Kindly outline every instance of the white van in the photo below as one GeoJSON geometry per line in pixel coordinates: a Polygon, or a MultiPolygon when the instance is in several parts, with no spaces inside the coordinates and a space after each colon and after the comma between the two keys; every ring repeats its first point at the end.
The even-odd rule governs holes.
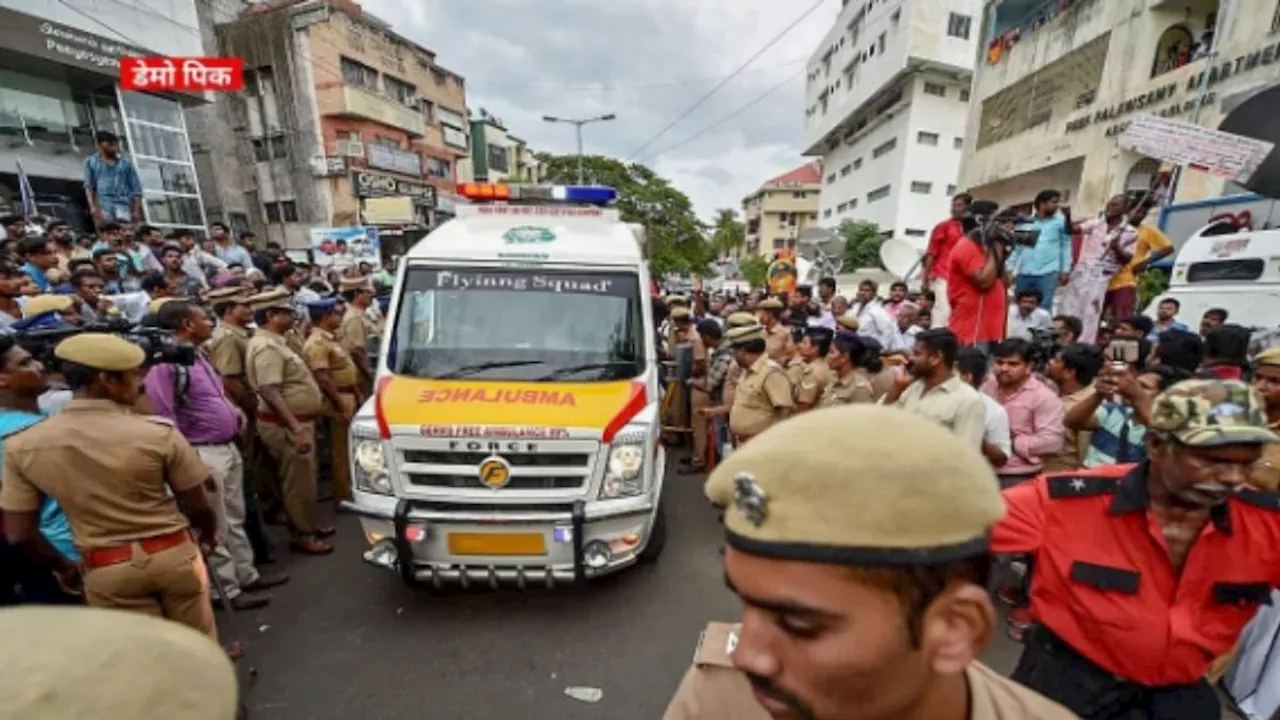
{"type": "Polygon", "coordinates": [[[1224,234],[1222,226],[1208,226],[1189,238],[1177,254],[1172,271],[1168,291],[1150,302],[1145,313],[1153,318],[1160,300],[1171,296],[1181,304],[1179,318],[1194,329],[1205,311],[1215,307],[1228,311],[1229,322],[1252,328],[1274,328],[1280,325],[1280,229],[1224,234]]]}

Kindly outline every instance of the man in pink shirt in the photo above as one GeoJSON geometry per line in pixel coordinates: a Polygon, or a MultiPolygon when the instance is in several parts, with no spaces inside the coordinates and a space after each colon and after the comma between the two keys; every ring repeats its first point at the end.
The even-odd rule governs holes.
{"type": "Polygon", "coordinates": [[[922,259],[922,292],[933,290],[937,299],[936,305],[932,310],[933,327],[946,327],[950,314],[947,286],[951,270],[951,253],[955,246],[965,236],[964,227],[960,218],[964,216],[973,198],[967,193],[961,193],[952,198],[951,217],[937,224],[932,231],[926,251],[922,259]]]}
{"type": "Polygon", "coordinates": [[[1033,347],[1025,339],[1015,338],[998,343],[993,352],[995,373],[983,383],[982,391],[992,397],[1007,411],[1012,439],[1012,450],[1006,463],[996,470],[1002,486],[1008,488],[1042,474],[1045,459],[1062,450],[1065,440],[1064,408],[1056,393],[1034,376],[1032,371],[1033,347]]]}

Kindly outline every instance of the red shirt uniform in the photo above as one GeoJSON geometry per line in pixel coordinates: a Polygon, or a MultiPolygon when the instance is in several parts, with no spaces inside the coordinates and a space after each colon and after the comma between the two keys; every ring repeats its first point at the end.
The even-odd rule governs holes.
{"type": "Polygon", "coordinates": [[[966,240],[955,245],[949,256],[948,299],[951,309],[948,327],[957,337],[963,346],[1003,340],[1005,335],[1005,325],[1007,318],[1007,299],[1005,285],[999,280],[986,290],[980,289],[971,279],[986,263],[986,251],[975,242],[966,240]]]}
{"type": "Polygon", "coordinates": [[[1159,523],[1149,508],[1145,464],[1110,466],[1042,477],[1003,491],[1008,513],[993,529],[992,551],[999,554],[1030,553],[1036,557],[1031,585],[1031,613],[1044,627],[1104,671],[1146,687],[1185,685],[1200,681],[1214,659],[1232,648],[1243,628],[1261,604],[1270,604],[1271,589],[1280,583],[1280,493],[1243,491],[1233,494],[1227,503],[1214,509],[1213,516],[1191,548],[1180,576],[1173,568],[1159,523]]]}
{"type": "Polygon", "coordinates": [[[962,224],[959,220],[953,218],[938,223],[932,231],[926,253],[932,260],[931,275],[927,280],[938,278],[949,281],[950,274],[951,254],[958,241],[965,236],[962,224]]]}

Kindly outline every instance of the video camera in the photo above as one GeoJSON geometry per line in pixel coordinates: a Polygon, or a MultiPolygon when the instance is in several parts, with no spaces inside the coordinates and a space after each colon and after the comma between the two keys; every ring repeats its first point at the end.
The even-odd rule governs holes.
{"type": "Polygon", "coordinates": [[[1032,365],[1035,372],[1044,372],[1048,364],[1062,347],[1058,330],[1052,327],[1045,328],[1030,328],[1030,339],[1032,359],[1032,365]]]}
{"type": "Polygon", "coordinates": [[[983,200],[975,200],[969,204],[967,211],[960,219],[966,234],[977,228],[982,245],[989,247],[996,244],[1003,246],[1007,252],[1017,246],[1032,247],[1036,244],[1039,234],[1039,229],[1018,229],[1034,221],[1032,217],[1009,210],[1002,210],[996,202],[983,200]]]}
{"type": "Polygon", "coordinates": [[[15,330],[13,334],[16,343],[30,353],[48,369],[56,373],[60,362],[53,351],[63,339],[87,332],[110,333],[141,347],[145,356],[143,367],[161,364],[193,365],[196,360],[196,347],[177,343],[172,332],[164,329],[134,324],[124,320],[112,320],[80,326],[60,326],[26,330],[15,330]]]}

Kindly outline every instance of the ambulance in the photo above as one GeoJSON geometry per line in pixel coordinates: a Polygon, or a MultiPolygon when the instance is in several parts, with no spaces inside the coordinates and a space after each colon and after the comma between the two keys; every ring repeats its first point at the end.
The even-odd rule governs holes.
{"type": "Polygon", "coordinates": [[[372,398],[358,411],[349,432],[354,499],[344,506],[359,515],[368,544],[364,559],[414,585],[551,586],[580,583],[658,557],[666,541],[666,521],[661,501],[666,457],[660,441],[658,363],[643,234],[619,219],[615,189],[596,186],[462,184],[458,193],[474,204],[460,206],[456,216],[425,237],[403,257],[389,305],[372,398]]]}
{"type": "Polygon", "coordinates": [[[1174,261],[1168,290],[1149,304],[1145,313],[1154,317],[1160,300],[1174,297],[1180,304],[1179,319],[1195,330],[1205,311],[1214,308],[1227,309],[1229,322],[1252,328],[1275,328],[1280,325],[1280,230],[1245,231],[1233,232],[1219,225],[1210,225],[1190,237],[1180,248],[1174,261]]]}

